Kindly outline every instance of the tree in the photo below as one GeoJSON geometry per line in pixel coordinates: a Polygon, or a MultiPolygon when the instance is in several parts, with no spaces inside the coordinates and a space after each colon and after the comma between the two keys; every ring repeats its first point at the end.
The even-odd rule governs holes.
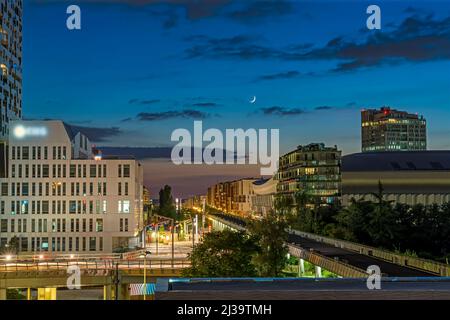
{"type": "Polygon", "coordinates": [[[252,277],[256,276],[256,266],[252,263],[252,259],[259,249],[254,237],[243,232],[235,232],[225,228],[223,231],[215,231],[205,235],[202,243],[197,244],[189,255],[191,260],[191,267],[184,270],[183,275],[189,277],[252,277]]]}
{"type": "Polygon", "coordinates": [[[271,211],[261,220],[252,221],[249,225],[249,232],[256,237],[259,248],[260,248],[254,259],[259,275],[265,277],[276,277],[281,275],[287,261],[287,256],[288,250],[285,243],[287,240],[288,236],[286,219],[271,211]]]}
{"type": "Polygon", "coordinates": [[[165,185],[159,192],[159,209],[158,211],[160,215],[168,217],[173,219],[177,219],[177,215],[176,210],[171,192],[171,187],[167,185],[165,185]]]}

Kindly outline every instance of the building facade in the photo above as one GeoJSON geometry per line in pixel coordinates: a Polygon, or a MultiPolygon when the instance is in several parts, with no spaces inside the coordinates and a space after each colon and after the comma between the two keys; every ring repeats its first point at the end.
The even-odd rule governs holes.
{"type": "Polygon", "coordinates": [[[253,194],[251,197],[251,212],[254,217],[259,218],[264,216],[274,209],[276,192],[277,186],[277,182],[273,177],[269,179],[264,179],[258,180],[253,182],[253,194]]]}
{"type": "Polygon", "coordinates": [[[349,205],[353,199],[357,200],[362,199],[374,201],[373,193],[377,194],[381,183],[385,200],[412,205],[418,204],[429,205],[450,202],[450,151],[412,151],[404,152],[358,153],[344,156],[342,160],[342,205],[349,205]]]}
{"type": "Polygon", "coordinates": [[[400,151],[426,150],[427,146],[426,125],[426,121],[423,116],[402,111],[395,110],[388,107],[383,107],[379,110],[371,109],[361,111],[361,124],[362,152],[400,151]]]}
{"type": "Polygon", "coordinates": [[[279,169],[276,176],[277,183],[277,195],[288,195],[293,197],[297,192],[303,192],[308,196],[310,205],[332,204],[339,200],[341,188],[341,152],[336,146],[332,147],[327,147],[322,143],[315,143],[304,146],[300,146],[296,149],[280,157],[279,164],[279,169]]]}
{"type": "Polygon", "coordinates": [[[0,64],[1,71],[0,74],[1,79],[0,84],[0,177],[5,177],[7,173],[6,171],[8,167],[7,160],[7,139],[9,132],[9,121],[22,118],[22,9],[23,4],[22,0],[11,1],[9,0],[0,0],[0,64]]]}
{"type": "Polygon", "coordinates": [[[119,248],[139,246],[139,234],[143,226],[143,171],[141,165],[133,158],[103,157],[92,154],[92,147],[87,137],[60,121],[14,121],[10,123],[9,146],[9,175],[5,178],[0,178],[1,193],[0,204],[0,244],[2,248],[14,238],[18,240],[20,252],[34,253],[38,252],[61,253],[67,252],[80,253],[107,253],[119,248]]]}
{"type": "Polygon", "coordinates": [[[245,216],[251,213],[251,197],[253,194],[253,182],[257,180],[253,178],[246,178],[242,179],[232,181],[221,182],[208,188],[206,199],[208,205],[222,211],[229,213],[245,216]]]}

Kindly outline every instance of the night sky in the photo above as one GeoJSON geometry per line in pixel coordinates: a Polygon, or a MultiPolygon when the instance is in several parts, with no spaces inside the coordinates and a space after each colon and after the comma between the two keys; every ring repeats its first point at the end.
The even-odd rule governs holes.
{"type": "Polygon", "coordinates": [[[260,174],[256,166],[175,166],[170,163],[171,132],[178,127],[192,130],[194,119],[202,119],[204,128],[280,128],[281,154],[301,144],[320,142],[338,146],[346,154],[360,151],[360,112],[362,108],[389,106],[424,115],[428,121],[428,140],[430,149],[450,149],[450,141],[450,2],[379,1],[372,3],[360,1],[256,1],[206,0],[193,1],[171,0],[133,0],[61,1],[25,0],[24,15],[24,118],[29,119],[60,119],[82,128],[98,146],[121,147],[147,147],[140,155],[146,171],[145,181],[155,195],[163,183],[171,183],[176,196],[186,196],[204,192],[209,184],[222,180],[260,174]],[[78,4],[82,11],[82,31],[69,31],[66,27],[66,9],[69,4],[78,4]],[[369,4],[379,4],[382,12],[382,30],[366,29],[366,9],[369,4]],[[168,152],[155,152],[155,147],[167,148],[168,152]],[[258,97],[255,104],[248,102],[253,96],[258,97]]]}

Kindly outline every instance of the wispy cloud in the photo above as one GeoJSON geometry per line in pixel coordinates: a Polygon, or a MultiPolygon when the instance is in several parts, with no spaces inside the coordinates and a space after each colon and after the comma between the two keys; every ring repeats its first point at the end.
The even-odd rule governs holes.
{"type": "Polygon", "coordinates": [[[147,105],[155,104],[161,102],[161,100],[159,99],[142,100],[138,99],[134,98],[136,99],[130,99],[128,103],[130,104],[147,105]]]}
{"type": "Polygon", "coordinates": [[[74,132],[80,132],[87,136],[91,142],[104,142],[109,141],[109,138],[115,137],[123,133],[119,127],[100,128],[102,127],[88,127],[84,126],[70,125],[70,126],[74,132]]]}
{"type": "Polygon", "coordinates": [[[450,16],[440,20],[431,15],[414,15],[407,18],[391,30],[380,32],[371,32],[361,41],[350,40],[343,37],[335,37],[322,47],[313,47],[309,44],[298,44],[280,48],[261,44],[261,38],[244,35],[222,38],[213,38],[205,36],[196,36],[186,39],[194,44],[185,51],[186,58],[235,59],[249,60],[254,59],[274,59],[290,61],[303,60],[337,60],[337,65],[330,71],[337,72],[343,72],[371,67],[396,64],[407,62],[417,63],[421,62],[450,59],[450,16]]]}
{"type": "Polygon", "coordinates": [[[271,106],[273,107],[261,108],[260,110],[264,115],[271,116],[289,116],[300,115],[306,113],[306,111],[302,109],[298,108],[288,108],[277,106],[271,106]]]}
{"type": "Polygon", "coordinates": [[[240,3],[244,5],[239,8],[233,9],[225,15],[232,19],[242,23],[249,23],[258,22],[264,19],[278,17],[278,18],[288,14],[292,13],[294,8],[292,2],[288,1],[280,0],[267,0],[263,1],[250,1],[247,3],[240,3]]]}
{"type": "Polygon", "coordinates": [[[299,76],[300,76],[300,72],[293,70],[290,71],[282,72],[272,74],[264,75],[261,76],[257,78],[257,80],[262,81],[272,80],[287,79],[295,78],[299,76]]]}
{"type": "Polygon", "coordinates": [[[191,106],[196,107],[206,108],[215,107],[219,106],[220,105],[214,102],[197,102],[199,103],[195,103],[191,104],[191,106]]]}
{"type": "Polygon", "coordinates": [[[154,112],[153,113],[143,112],[138,114],[136,118],[140,121],[159,121],[178,118],[190,119],[204,119],[209,117],[210,115],[207,113],[196,110],[186,109],[188,110],[176,111],[154,112]]]}

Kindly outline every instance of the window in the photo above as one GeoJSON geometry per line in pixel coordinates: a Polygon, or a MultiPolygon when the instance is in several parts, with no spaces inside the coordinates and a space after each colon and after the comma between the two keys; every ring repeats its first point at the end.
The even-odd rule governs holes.
{"type": "Polygon", "coordinates": [[[89,240],[89,251],[95,251],[96,249],[96,237],[90,237],[89,240]]]}
{"type": "Polygon", "coordinates": [[[1,219],[1,223],[0,230],[3,234],[4,233],[8,232],[7,228],[8,224],[8,220],[6,219],[1,219]]]}
{"type": "Polygon", "coordinates": [[[123,177],[130,177],[130,165],[123,165],[123,177]]]}
{"type": "Polygon", "coordinates": [[[48,214],[49,212],[49,201],[42,201],[42,214],[48,214]]]}
{"type": "Polygon", "coordinates": [[[30,147],[26,146],[22,148],[22,159],[25,160],[29,160],[29,148],[30,147]]]}
{"type": "Polygon", "coordinates": [[[95,164],[91,164],[90,167],[90,178],[95,178],[96,176],[96,166],[95,164]]]}
{"type": "Polygon", "coordinates": [[[29,184],[27,183],[22,183],[22,196],[28,196],[29,194],[29,184]]]}
{"type": "Polygon", "coordinates": [[[76,176],[76,165],[72,164],[70,166],[70,170],[69,177],[71,178],[75,178],[76,176]]]}
{"type": "Polygon", "coordinates": [[[28,200],[22,200],[21,203],[21,214],[28,214],[29,203],[28,200]]]}
{"type": "Polygon", "coordinates": [[[130,201],[128,200],[124,200],[123,203],[122,210],[123,208],[123,213],[129,213],[130,211],[130,201]]]}
{"type": "Polygon", "coordinates": [[[49,166],[48,164],[44,164],[42,167],[42,177],[44,178],[48,178],[49,176],[49,166]]]}
{"type": "Polygon", "coordinates": [[[103,232],[103,219],[96,219],[96,232],[103,232]]]}
{"type": "Polygon", "coordinates": [[[20,243],[21,241],[21,251],[25,252],[28,251],[28,238],[21,238],[20,243]]]}
{"type": "Polygon", "coordinates": [[[103,209],[102,213],[105,214],[106,214],[107,210],[107,204],[106,200],[103,200],[103,209]]]}
{"type": "Polygon", "coordinates": [[[8,183],[2,183],[1,186],[1,195],[4,196],[8,196],[8,183]]]}

